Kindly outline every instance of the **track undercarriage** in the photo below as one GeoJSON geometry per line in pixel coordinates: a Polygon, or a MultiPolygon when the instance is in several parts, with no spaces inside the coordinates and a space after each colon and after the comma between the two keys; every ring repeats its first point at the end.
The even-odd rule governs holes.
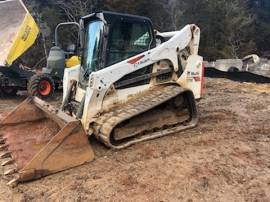
{"type": "Polygon", "coordinates": [[[177,85],[161,85],[153,88],[149,91],[131,99],[126,103],[121,104],[102,114],[100,116],[92,125],[95,136],[108,146],[117,149],[121,149],[142,141],[156,138],[174,133],[194,127],[198,123],[197,111],[193,94],[177,85]]]}

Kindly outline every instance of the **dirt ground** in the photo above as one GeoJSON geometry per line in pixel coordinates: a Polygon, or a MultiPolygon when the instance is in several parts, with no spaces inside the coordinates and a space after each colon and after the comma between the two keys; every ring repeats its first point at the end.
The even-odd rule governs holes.
{"type": "MultiPolygon", "coordinates": [[[[20,184],[17,188],[13,189],[7,187],[4,180],[0,177],[0,201],[116,201],[242,201],[270,201],[270,84],[241,83],[223,79],[213,79],[207,78],[207,91],[205,97],[198,104],[200,119],[199,125],[194,129],[158,139],[138,144],[123,150],[117,151],[107,149],[96,142],[92,143],[96,152],[96,160],[91,163],[28,183],[20,184]]],[[[0,117],[17,105],[21,100],[0,99],[0,117]]],[[[52,104],[57,104],[60,100],[53,100],[52,104]]]]}

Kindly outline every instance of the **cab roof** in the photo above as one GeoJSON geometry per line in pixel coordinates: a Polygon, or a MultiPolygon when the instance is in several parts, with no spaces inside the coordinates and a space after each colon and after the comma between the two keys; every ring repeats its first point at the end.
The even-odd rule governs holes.
{"type": "Polygon", "coordinates": [[[138,22],[139,21],[144,22],[148,22],[151,24],[152,24],[151,20],[149,18],[141,16],[134,15],[122,13],[107,11],[99,11],[85,16],[81,18],[84,22],[87,22],[95,19],[99,19],[106,22],[106,23],[110,23],[109,24],[117,20],[121,19],[125,19],[130,21],[134,21],[138,22]]]}

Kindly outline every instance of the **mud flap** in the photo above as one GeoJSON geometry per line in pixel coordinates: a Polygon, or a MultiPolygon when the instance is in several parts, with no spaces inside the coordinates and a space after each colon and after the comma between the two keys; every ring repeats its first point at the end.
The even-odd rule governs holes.
{"type": "Polygon", "coordinates": [[[0,124],[0,156],[3,160],[1,162],[4,167],[4,176],[9,180],[8,184],[13,186],[20,182],[27,181],[40,178],[47,175],[71,168],[92,161],[94,158],[94,153],[88,141],[87,135],[79,121],[72,117],[46,103],[38,98],[34,97],[35,98],[28,98],[6,117],[0,124]]]}

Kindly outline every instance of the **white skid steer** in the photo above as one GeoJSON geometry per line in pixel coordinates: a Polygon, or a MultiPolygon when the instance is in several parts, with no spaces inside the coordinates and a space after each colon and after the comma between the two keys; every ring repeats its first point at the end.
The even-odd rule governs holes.
{"type": "Polygon", "coordinates": [[[30,97],[20,105],[4,119],[0,125],[2,157],[5,159],[2,164],[6,168],[5,176],[11,178],[10,185],[21,182],[35,179],[91,161],[95,157],[86,136],[93,135],[110,148],[121,149],[139,142],[179,132],[196,126],[198,119],[195,99],[201,98],[203,87],[203,59],[198,54],[200,35],[200,29],[195,25],[187,25],[179,31],[162,33],[154,32],[150,18],[104,11],[91,14],[82,18],[79,23],[81,40],[80,49],[81,64],[65,70],[63,85],[64,86],[62,109],[57,109],[35,97],[30,97]]]}

